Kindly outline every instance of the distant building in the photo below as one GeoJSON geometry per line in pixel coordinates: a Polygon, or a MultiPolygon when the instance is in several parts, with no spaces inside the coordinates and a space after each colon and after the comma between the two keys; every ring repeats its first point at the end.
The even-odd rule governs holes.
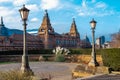
{"type": "Polygon", "coordinates": [[[101,38],[101,44],[102,46],[105,42],[105,37],[103,36],[99,37],[101,38]]]}
{"type": "Polygon", "coordinates": [[[96,39],[96,46],[95,44],[96,48],[101,48],[101,38],[100,37],[96,39]]]}
{"type": "Polygon", "coordinates": [[[100,36],[100,37],[96,39],[96,48],[102,48],[105,42],[105,37],[104,36],[100,36]]]}
{"type": "Polygon", "coordinates": [[[92,47],[88,37],[89,36],[85,35],[84,39],[80,41],[80,47],[83,48],[91,48],[92,47]]]}
{"type": "Polygon", "coordinates": [[[120,29],[119,31],[111,35],[112,36],[111,45],[112,48],[120,48],[120,29]]]}
{"type": "MultiPolygon", "coordinates": [[[[23,48],[23,31],[15,29],[10,29],[6,28],[3,22],[3,18],[1,17],[0,32],[0,51],[13,50],[22,50],[23,48]]],[[[44,47],[44,46],[41,40],[36,36],[29,34],[27,34],[27,46],[29,50],[38,50],[44,47]]]]}
{"type": "Polygon", "coordinates": [[[112,43],[108,41],[106,42],[102,45],[102,48],[112,48],[111,44],[112,43]]]}

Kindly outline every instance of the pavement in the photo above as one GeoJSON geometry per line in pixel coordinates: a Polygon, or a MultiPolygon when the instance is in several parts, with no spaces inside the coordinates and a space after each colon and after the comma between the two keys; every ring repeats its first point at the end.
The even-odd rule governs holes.
{"type": "MultiPolygon", "coordinates": [[[[72,80],[72,78],[71,73],[72,75],[71,71],[75,68],[77,64],[73,63],[67,63],[53,62],[30,62],[30,67],[34,73],[37,77],[51,77],[52,79],[50,80],[72,80]]],[[[8,64],[0,64],[0,71],[4,71],[15,70],[20,70],[21,64],[22,63],[12,63],[8,64]]]]}
{"type": "MultiPolygon", "coordinates": [[[[72,75],[71,77],[72,72],[71,74],[72,70],[78,65],[75,63],[68,63],[52,62],[30,62],[30,67],[34,73],[37,77],[43,77],[41,78],[46,77],[51,77],[51,80],[72,80],[72,75]]],[[[78,78],[75,80],[120,80],[120,74],[106,74],[102,75],[104,74],[98,74],[100,75],[96,75],[83,78],[78,78]]],[[[15,70],[20,70],[21,64],[22,63],[11,63],[7,64],[0,64],[0,71],[4,71],[15,70]]]]}

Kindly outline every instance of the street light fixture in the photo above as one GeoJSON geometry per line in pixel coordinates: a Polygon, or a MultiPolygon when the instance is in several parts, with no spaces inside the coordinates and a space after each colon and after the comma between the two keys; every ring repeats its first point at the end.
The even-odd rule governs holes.
{"type": "Polygon", "coordinates": [[[23,51],[22,60],[22,64],[21,69],[22,73],[28,72],[32,72],[32,71],[29,66],[28,56],[27,47],[26,40],[27,42],[26,37],[26,29],[27,23],[26,22],[28,18],[29,11],[30,10],[26,8],[24,4],[23,7],[24,8],[19,9],[20,14],[22,19],[24,28],[23,39],[23,51]]]}
{"type": "Polygon", "coordinates": [[[88,66],[92,66],[95,67],[100,65],[98,63],[96,59],[95,44],[95,31],[96,23],[97,23],[93,18],[91,22],[90,20],[90,23],[92,31],[92,47],[91,60],[88,65],[88,66]]]}

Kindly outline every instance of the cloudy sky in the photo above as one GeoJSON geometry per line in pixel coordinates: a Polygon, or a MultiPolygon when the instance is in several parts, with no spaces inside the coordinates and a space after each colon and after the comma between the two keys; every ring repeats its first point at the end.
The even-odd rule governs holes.
{"type": "Polygon", "coordinates": [[[60,33],[64,33],[69,32],[72,21],[72,18],[75,18],[78,30],[80,32],[81,36],[83,36],[87,34],[89,36],[91,35],[91,31],[89,23],[92,19],[93,18],[97,21],[96,32],[96,34],[97,36],[106,35],[117,32],[120,28],[120,1],[118,0],[0,0],[0,16],[3,16],[5,26],[9,28],[21,29],[22,30],[23,28],[22,23],[19,12],[17,11],[23,6],[21,5],[26,4],[26,7],[30,10],[27,29],[38,29],[40,26],[44,14],[44,10],[47,9],[48,11],[52,26],[54,28],[56,32],[60,33]]]}

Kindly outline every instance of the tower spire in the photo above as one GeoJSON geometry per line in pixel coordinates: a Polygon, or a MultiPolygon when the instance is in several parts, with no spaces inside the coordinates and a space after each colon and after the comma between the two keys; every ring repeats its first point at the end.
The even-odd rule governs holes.
{"type": "Polygon", "coordinates": [[[48,20],[49,18],[48,13],[46,8],[44,18],[45,16],[48,20]]]}
{"type": "Polygon", "coordinates": [[[47,8],[45,11],[46,14],[49,14],[47,12],[47,8]]]}
{"type": "Polygon", "coordinates": [[[71,25],[70,34],[72,36],[78,37],[79,35],[79,33],[78,33],[75,21],[75,18],[73,18],[73,21],[71,25]]]}
{"type": "Polygon", "coordinates": [[[73,18],[73,23],[75,23],[75,18],[73,18]]]}
{"type": "Polygon", "coordinates": [[[49,17],[47,10],[45,10],[45,13],[43,18],[42,23],[39,29],[39,32],[43,31],[41,32],[48,30],[46,31],[51,31],[49,32],[54,33],[54,30],[51,25],[49,17]]]}
{"type": "Polygon", "coordinates": [[[1,22],[0,26],[4,26],[3,19],[2,15],[1,17],[1,22]]]}

